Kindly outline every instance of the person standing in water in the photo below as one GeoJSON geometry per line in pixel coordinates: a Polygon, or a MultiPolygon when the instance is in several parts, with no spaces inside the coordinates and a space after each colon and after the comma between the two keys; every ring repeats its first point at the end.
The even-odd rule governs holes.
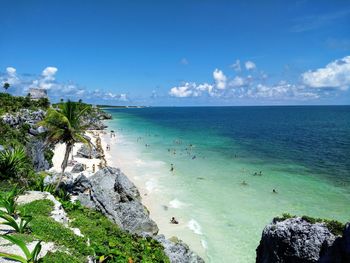
{"type": "Polygon", "coordinates": [[[174,165],[172,163],[171,166],[170,171],[173,172],[174,172],[174,165]]]}

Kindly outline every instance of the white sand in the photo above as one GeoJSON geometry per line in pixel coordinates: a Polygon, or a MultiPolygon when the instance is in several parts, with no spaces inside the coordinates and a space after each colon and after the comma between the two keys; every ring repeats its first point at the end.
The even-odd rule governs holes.
{"type": "MultiPolygon", "coordinates": [[[[98,169],[98,165],[101,161],[102,160],[94,158],[96,159],[81,158],[76,156],[77,152],[80,148],[82,145],[82,143],[76,143],[73,148],[73,160],[86,165],[87,167],[86,171],[91,173],[87,173],[87,175],[92,175],[93,169],[92,167],[94,163],[95,165],[95,171],[99,170],[98,169]]],[[[61,165],[64,157],[66,146],[65,148],[65,144],[57,144],[55,147],[54,151],[54,155],[52,160],[53,164],[53,167],[49,170],[52,171],[57,172],[61,172],[61,165]]],[[[96,139],[94,135],[93,136],[93,132],[96,133],[96,132],[101,133],[101,131],[90,131],[85,134],[89,136],[94,144],[96,139]]],[[[66,169],[67,173],[71,171],[73,167],[73,165],[68,164],[68,166],[66,169]]],[[[72,155],[71,154],[68,161],[72,160],[72,155]]]]}

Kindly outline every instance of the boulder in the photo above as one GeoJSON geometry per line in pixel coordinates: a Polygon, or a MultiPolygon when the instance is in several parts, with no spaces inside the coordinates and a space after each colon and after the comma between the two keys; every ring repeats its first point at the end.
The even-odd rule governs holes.
{"type": "Polygon", "coordinates": [[[154,221],[149,218],[149,213],[145,206],[141,203],[140,195],[138,190],[132,182],[118,169],[110,167],[106,167],[97,172],[91,177],[88,179],[84,176],[79,176],[68,189],[74,194],[78,194],[78,200],[84,205],[99,210],[123,229],[135,234],[146,233],[152,235],[157,234],[158,228],[154,221]]]}
{"type": "Polygon", "coordinates": [[[266,226],[263,231],[261,240],[257,250],[256,263],[273,263],[277,262],[294,263],[311,263],[315,262],[332,263],[350,262],[350,228],[348,223],[342,237],[333,235],[324,223],[310,223],[299,217],[287,219],[279,222],[274,222],[266,226]]]}
{"type": "Polygon", "coordinates": [[[73,167],[71,171],[73,173],[78,173],[84,171],[85,169],[84,165],[80,163],[76,163],[73,167]]]}
{"type": "Polygon", "coordinates": [[[171,241],[165,238],[164,235],[158,235],[153,238],[163,245],[165,254],[169,257],[171,263],[204,263],[204,260],[192,251],[189,249],[188,245],[181,241],[182,240],[178,240],[175,242],[171,241]]]}
{"type": "Polygon", "coordinates": [[[29,156],[32,160],[35,171],[41,171],[50,169],[51,167],[50,163],[46,160],[45,155],[45,147],[44,142],[40,139],[33,138],[30,142],[27,143],[26,148],[27,152],[29,156]]]}
{"type": "Polygon", "coordinates": [[[92,159],[90,158],[98,158],[102,157],[100,153],[92,146],[91,148],[88,146],[84,144],[83,144],[79,150],[77,152],[77,156],[79,157],[92,159]]]}
{"type": "Polygon", "coordinates": [[[13,113],[6,113],[6,114],[2,116],[2,120],[6,123],[13,127],[16,127],[23,124],[28,124],[32,127],[33,127],[40,121],[44,119],[46,113],[45,111],[40,109],[36,111],[34,111],[27,109],[21,109],[17,112],[12,114],[13,113]]]}

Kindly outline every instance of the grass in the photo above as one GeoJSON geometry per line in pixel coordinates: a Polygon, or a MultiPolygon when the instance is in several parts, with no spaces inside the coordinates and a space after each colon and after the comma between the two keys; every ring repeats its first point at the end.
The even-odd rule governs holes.
{"type": "Polygon", "coordinates": [[[144,238],[134,235],[132,235],[122,230],[99,212],[81,207],[77,209],[68,210],[69,218],[73,219],[72,226],[79,228],[84,236],[88,237],[91,241],[91,246],[95,251],[97,257],[101,257],[103,256],[107,259],[106,262],[141,262],[145,263],[162,262],[166,263],[170,262],[163,250],[163,247],[156,241],[150,238],[144,238]]]}
{"type": "MultiPolygon", "coordinates": [[[[305,216],[300,217],[304,220],[312,224],[319,223],[324,223],[331,233],[337,236],[341,236],[343,233],[345,226],[345,224],[335,220],[324,219],[320,218],[314,218],[309,216],[305,216]]],[[[286,220],[287,219],[294,218],[298,217],[296,215],[292,215],[287,213],[283,213],[282,216],[283,217],[275,217],[273,220],[274,223],[286,220]]]]}
{"type": "Polygon", "coordinates": [[[43,262],[85,262],[88,255],[95,255],[97,260],[104,258],[105,262],[123,262],[127,263],[131,262],[154,263],[169,263],[169,259],[166,256],[161,245],[156,241],[150,238],[144,238],[125,232],[99,212],[86,208],[81,207],[79,204],[71,205],[64,201],[64,205],[69,217],[72,221],[71,226],[79,228],[85,237],[80,237],[74,234],[70,229],[66,228],[61,224],[55,221],[49,216],[53,206],[52,202],[48,200],[39,200],[18,207],[22,214],[23,213],[34,216],[30,225],[31,235],[23,235],[21,236],[30,240],[30,237],[47,242],[53,242],[61,247],[68,248],[69,254],[61,251],[50,253],[43,258],[43,262]],[[88,239],[91,245],[87,245],[88,239]]]}

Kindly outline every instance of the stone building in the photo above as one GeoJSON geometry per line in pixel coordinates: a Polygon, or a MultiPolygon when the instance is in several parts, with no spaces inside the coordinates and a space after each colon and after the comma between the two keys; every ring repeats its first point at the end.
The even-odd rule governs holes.
{"type": "Polygon", "coordinates": [[[47,91],[48,90],[37,88],[30,88],[29,91],[29,93],[32,99],[48,98],[47,91]]]}

